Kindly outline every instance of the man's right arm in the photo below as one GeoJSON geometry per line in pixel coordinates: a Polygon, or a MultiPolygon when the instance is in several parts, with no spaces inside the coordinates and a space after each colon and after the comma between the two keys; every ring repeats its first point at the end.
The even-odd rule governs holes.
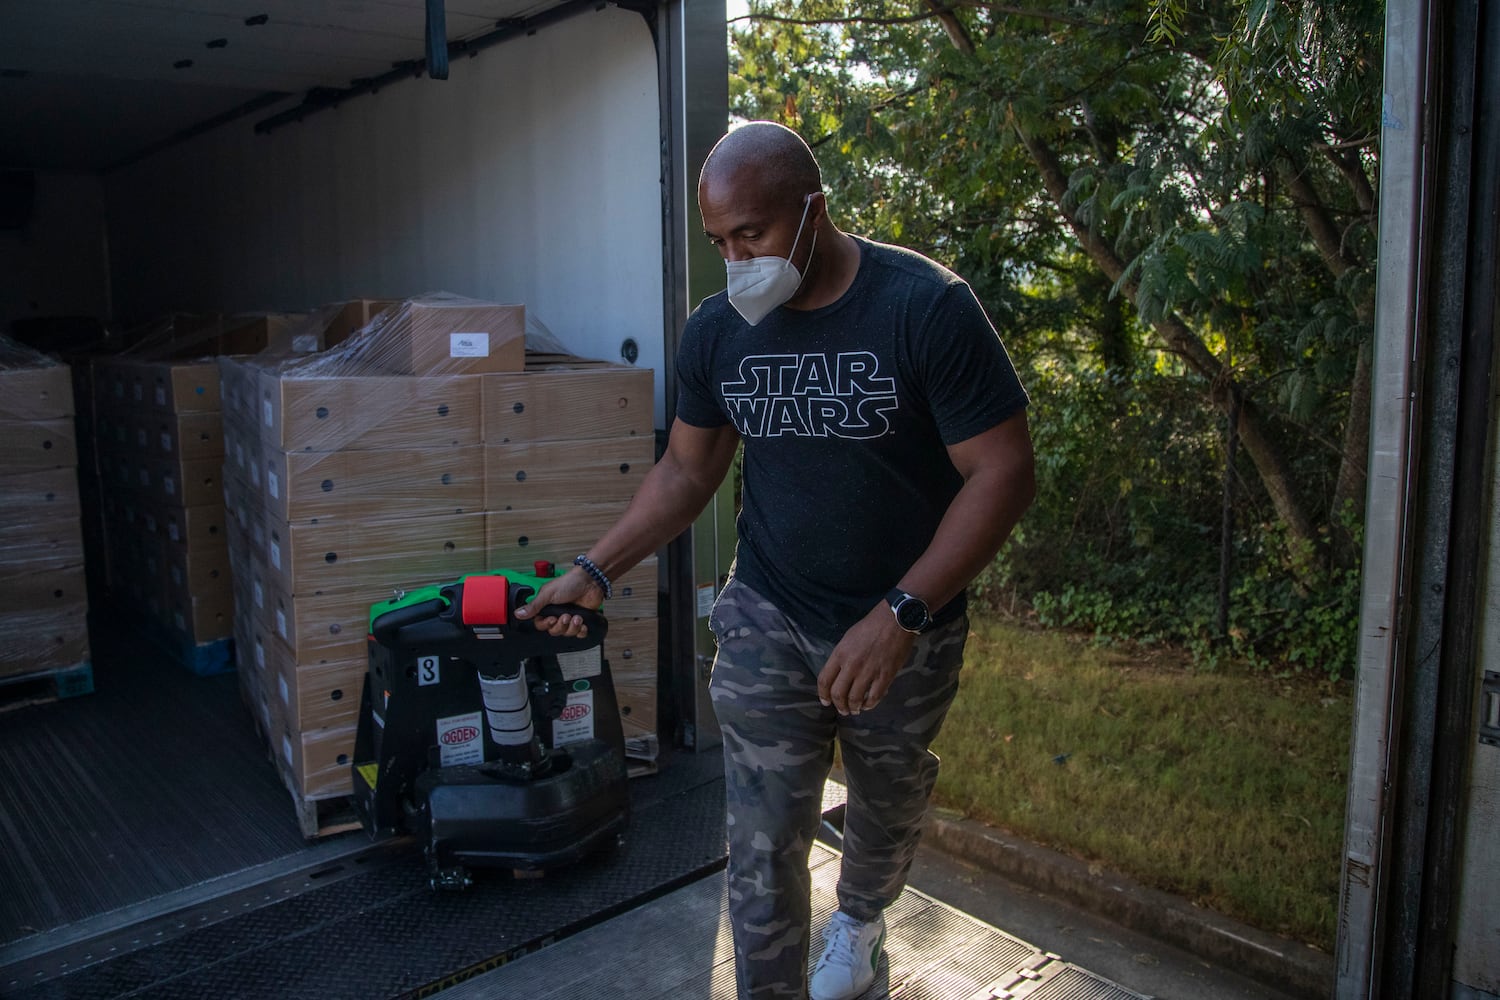
{"type": "MultiPolygon", "coordinates": [[[[740,438],[731,423],[709,428],[697,427],[676,419],[671,429],[665,453],[648,473],[622,516],[586,553],[609,579],[616,579],[688,528],[709,502],[727,474],[740,438]]],[[[570,603],[593,607],[603,602],[603,594],[587,574],[577,567],[542,587],[527,607],[516,610],[517,617],[528,618],[532,608],[570,603]]],[[[553,635],[583,635],[582,621],[576,615],[536,618],[536,627],[553,635]]]]}

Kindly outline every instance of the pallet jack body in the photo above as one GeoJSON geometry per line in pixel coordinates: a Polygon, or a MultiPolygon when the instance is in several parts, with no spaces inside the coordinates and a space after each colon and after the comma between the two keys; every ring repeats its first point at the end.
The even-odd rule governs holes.
{"type": "Polygon", "coordinates": [[[550,565],[538,562],[536,572],[498,571],[419,590],[371,607],[369,657],[352,768],[355,806],[365,830],[378,839],[410,832],[421,841],[434,888],[462,888],[471,882],[470,868],[489,867],[528,873],[568,864],[620,839],[628,821],[629,805],[623,734],[617,702],[603,644],[608,624],[599,612],[574,607],[545,609],[584,615],[588,628],[585,638],[553,637],[512,616],[550,576],[550,565]]]}

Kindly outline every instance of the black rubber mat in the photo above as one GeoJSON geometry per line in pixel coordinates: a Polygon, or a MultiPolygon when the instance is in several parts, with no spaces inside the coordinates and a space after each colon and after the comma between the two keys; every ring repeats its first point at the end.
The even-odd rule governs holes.
{"type": "Polygon", "coordinates": [[[371,998],[421,996],[530,952],[722,868],[724,856],[723,781],[717,755],[667,755],[660,774],[631,781],[632,817],[623,846],[571,868],[520,880],[506,873],[478,872],[474,887],[459,893],[433,892],[417,849],[384,851],[383,860],[331,883],[278,902],[228,916],[200,929],[167,929],[161,944],[148,944],[161,929],[142,928],[143,947],[40,982],[0,982],[0,994],[17,1000],[178,997],[371,998]]]}
{"type": "Polygon", "coordinates": [[[232,673],[200,678],[164,659],[155,649],[107,629],[95,629],[95,693],[6,711],[0,718],[0,881],[0,947],[88,918],[304,850],[291,799],[263,750],[232,673]]]}

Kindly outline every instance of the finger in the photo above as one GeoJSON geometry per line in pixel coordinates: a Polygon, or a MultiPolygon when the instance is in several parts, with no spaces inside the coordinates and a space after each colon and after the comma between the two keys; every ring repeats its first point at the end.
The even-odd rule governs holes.
{"type": "Polygon", "coordinates": [[[840,669],[836,661],[830,660],[825,665],[818,675],[817,684],[819,701],[825,707],[832,705],[832,692],[833,684],[840,673],[840,669]]]}

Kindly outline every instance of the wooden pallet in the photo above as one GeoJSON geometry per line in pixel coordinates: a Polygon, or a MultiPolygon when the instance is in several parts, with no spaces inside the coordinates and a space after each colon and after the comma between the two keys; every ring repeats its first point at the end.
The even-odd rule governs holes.
{"type": "Polygon", "coordinates": [[[83,663],[4,677],[0,677],[0,712],[31,705],[45,703],[92,693],[94,689],[92,663],[83,663]]]}

